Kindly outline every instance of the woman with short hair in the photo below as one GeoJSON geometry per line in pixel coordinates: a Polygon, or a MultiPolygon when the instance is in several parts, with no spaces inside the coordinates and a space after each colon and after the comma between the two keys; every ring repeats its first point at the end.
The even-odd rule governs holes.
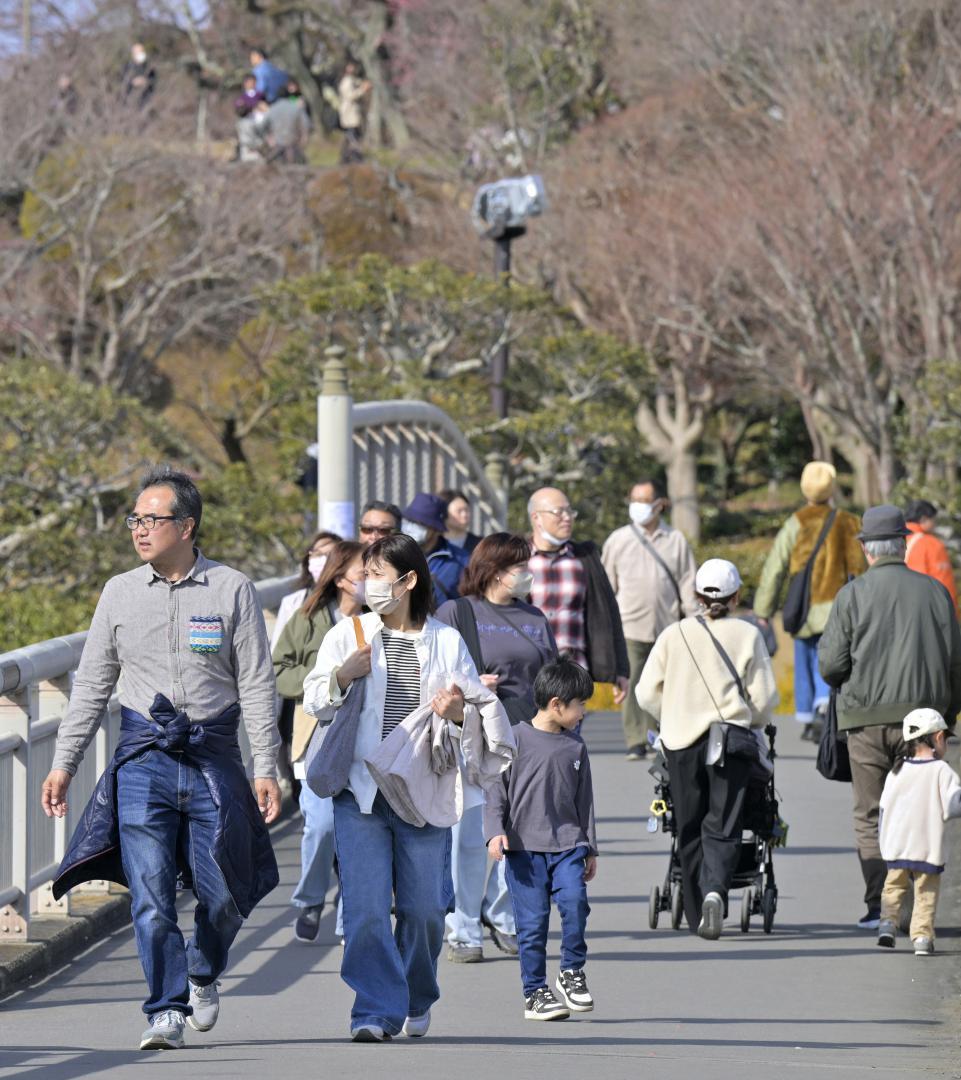
{"type": "Polygon", "coordinates": [[[734,739],[726,735],[723,760],[713,764],[708,732],[715,722],[741,729],[764,728],[779,700],[768,651],[758,628],[732,615],[740,598],[741,578],[735,566],[726,560],[710,559],[697,570],[694,589],[702,612],[667,627],[657,638],[636,688],[637,703],[659,722],[660,741],[668,766],[682,876],[682,900],[689,928],[705,939],[717,939],[722,931],[726,896],[738,862],[743,810],[752,766],[751,755],[739,753],[734,739]]]}
{"type": "MultiPolygon", "coordinates": [[[[483,683],[496,692],[513,724],[530,720],[537,710],[533,697],[533,681],[543,665],[557,659],[558,651],[545,613],[525,601],[533,578],[527,567],[531,544],[521,535],[498,532],[482,540],[475,549],[461,583],[462,599],[443,603],[436,616],[459,630],[469,645],[476,639],[480,654],[473,657],[483,683]]],[[[511,955],[517,955],[516,926],[505,877],[505,863],[496,862],[491,873],[483,831],[483,791],[465,791],[465,809],[460,822],[453,829],[452,869],[456,909],[447,919],[448,961],[467,963],[483,960],[483,928],[486,924],[496,948],[511,955]]]]}

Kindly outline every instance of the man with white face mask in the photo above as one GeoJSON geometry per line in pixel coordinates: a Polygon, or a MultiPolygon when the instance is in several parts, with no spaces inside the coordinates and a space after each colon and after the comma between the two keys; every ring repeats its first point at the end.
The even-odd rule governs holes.
{"type": "Polygon", "coordinates": [[[462,548],[455,546],[445,539],[448,503],[439,496],[423,492],[415,495],[414,499],[403,511],[400,531],[415,540],[426,557],[433,585],[435,605],[438,607],[445,602],[460,596],[459,583],[469,560],[469,554],[462,548]]]}
{"type": "Polygon", "coordinates": [[[131,47],[130,58],[125,65],[121,77],[124,102],[135,104],[138,109],[143,109],[153,95],[156,85],[156,72],[143,44],[136,41],[131,47]]]}
{"type": "Polygon", "coordinates": [[[542,488],[535,492],[527,504],[532,527],[532,555],[528,567],[534,577],[529,600],[548,617],[559,651],[587,669],[595,682],[614,683],[614,702],[620,706],[627,694],[629,665],[621,620],[615,598],[595,544],[589,541],[577,542],[572,539],[573,527],[577,515],[564,492],[554,488],[542,488]]]}
{"type": "Polygon", "coordinates": [[[662,515],[668,504],[664,492],[656,482],[645,480],[632,486],[628,507],[630,524],[615,530],[603,545],[602,560],[615,593],[622,620],[630,663],[630,690],[623,705],[623,722],[628,760],[642,760],[648,753],[648,732],[653,726],[652,719],[640,710],[634,691],[656,638],[667,626],[697,612],[694,588],[696,564],[690,545],[681,533],[663,522],[662,515]]]}

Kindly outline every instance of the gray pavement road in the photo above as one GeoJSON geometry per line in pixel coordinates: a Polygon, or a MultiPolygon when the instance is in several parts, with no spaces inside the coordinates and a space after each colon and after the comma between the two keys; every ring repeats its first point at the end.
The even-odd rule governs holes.
{"type": "Polygon", "coordinates": [[[959,1077],[959,866],[949,870],[939,911],[942,933],[935,958],[920,960],[903,946],[894,954],[876,948],[872,935],[852,928],[862,910],[858,868],[853,854],[849,787],[822,781],[813,770],[813,748],[800,742],[791,722],[782,721],[777,778],[791,841],[775,862],[782,897],[773,935],[765,937],[756,922],[746,936],[731,921],[719,943],[706,943],[684,932],[647,929],[647,894],[666,870],[667,838],[643,828],[652,787],[645,767],[624,761],[617,717],[597,714],[588,721],[602,856],[591,894],[588,971],[597,1011],[563,1023],[524,1022],[516,962],[487,947],[487,963],[463,966],[441,962],[442,995],[428,1039],[371,1046],[351,1044],[346,1037],[350,993],[338,977],[339,955],[331,911],[325,911],[319,945],[305,946],[292,941],[288,898],[298,870],[298,819],[290,820],[277,834],[282,884],[259,908],[239,939],[223,985],[222,1019],[209,1035],[188,1032],[188,1050],[144,1055],[134,1049],[141,1027],[142,978],[129,929],[117,933],[43,983],[8,999],[0,1007],[0,1078],[29,1077],[46,1080],[159,1076],[167,1078],[325,1076],[430,1080],[505,1075],[529,1077],[588,1074],[591,1080],[721,1078],[959,1077]]]}

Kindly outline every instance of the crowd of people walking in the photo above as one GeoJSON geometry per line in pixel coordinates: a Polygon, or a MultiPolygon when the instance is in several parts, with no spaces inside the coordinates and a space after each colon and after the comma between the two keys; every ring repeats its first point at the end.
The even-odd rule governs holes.
{"type": "MultiPolygon", "coordinates": [[[[127,521],[141,566],[108,581],[96,610],[41,797],[45,813],[64,817],[70,782],[116,687],[123,707],[121,742],[72,838],[54,886],[54,896],[91,877],[118,881],[130,888],[136,940],[148,986],[141,1049],[181,1047],[185,1025],[206,1032],[220,1015],[219,979],[242,921],[279,880],[267,826],[278,817],[285,790],[297,795],[303,824],[300,875],[290,900],[293,937],[314,942],[335,877],[342,977],[355,994],[348,1031],[357,1043],[427,1035],[439,993],[437,964],[483,961],[485,941],[518,961],[525,1019],[555,1020],[595,1008],[587,978],[589,886],[599,868],[590,757],[580,731],[596,683],[610,683],[622,716],[627,761],[658,755],[670,777],[684,913],[689,929],[709,941],[721,936],[751,788],[771,767],[763,736],[778,703],[771,620],[779,607],[795,645],[795,716],[803,736],[848,754],[866,909],[857,926],[878,932],[878,945],[894,947],[904,908],[913,896],[910,936],[917,956],[931,955],[945,821],[961,814],[961,781],[944,760],[947,739],[961,706],[961,641],[949,558],[933,530],[936,511],[930,503],[869,508],[860,518],[840,508],[834,467],[812,461],[801,476],[802,506],[778,532],[750,611],[738,566],[718,558],[698,566],[688,541],[665,521],[670,503],[656,479],[642,479],[627,491],[626,519],[601,548],[577,535],[578,511],[561,488],[543,487],[528,500],[529,532],[474,535],[470,501],[463,491],[418,492],[405,507],[371,500],[359,515],[356,540],[320,531],[303,548],[298,585],[280,604],[271,638],[250,581],[199,551],[202,496],[186,474],[159,468],[145,476],[127,521]],[[185,944],[174,909],[178,876],[191,885],[198,899],[192,936],[185,944]],[[560,967],[550,982],[547,945],[552,904],[561,921],[560,967]],[[241,719],[249,735],[254,781],[248,785],[236,741],[241,719]]],[[[260,53],[256,92],[284,92],[260,53]]]]}

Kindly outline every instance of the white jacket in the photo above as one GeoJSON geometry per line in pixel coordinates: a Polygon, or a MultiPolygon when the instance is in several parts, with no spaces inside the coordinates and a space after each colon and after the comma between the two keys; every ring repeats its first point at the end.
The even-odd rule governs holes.
{"type": "MultiPolygon", "coordinates": [[[[360,616],[365,639],[371,646],[371,668],[348,783],[362,813],[370,813],[377,793],[377,787],[365,764],[382,742],[383,722],[387,675],[386,660],[380,634],[383,624],[379,615],[369,612],[360,616]]],[[[414,643],[421,671],[420,705],[428,703],[436,692],[458,675],[467,683],[476,683],[479,677],[461,634],[430,616],[414,643]]],[[[337,709],[344,699],[336,679],[337,670],[357,648],[352,620],[345,619],[333,627],[323,639],[313,671],[305,678],[303,708],[323,724],[331,722],[337,709]]],[[[463,791],[464,808],[483,802],[483,791],[479,788],[463,791]]]]}
{"type": "Polygon", "coordinates": [[[887,775],[880,802],[879,838],[882,858],[891,866],[933,873],[942,871],[945,862],[943,848],[944,824],[948,818],[961,816],[961,779],[945,761],[929,758],[905,759],[899,772],[887,775]]]}

